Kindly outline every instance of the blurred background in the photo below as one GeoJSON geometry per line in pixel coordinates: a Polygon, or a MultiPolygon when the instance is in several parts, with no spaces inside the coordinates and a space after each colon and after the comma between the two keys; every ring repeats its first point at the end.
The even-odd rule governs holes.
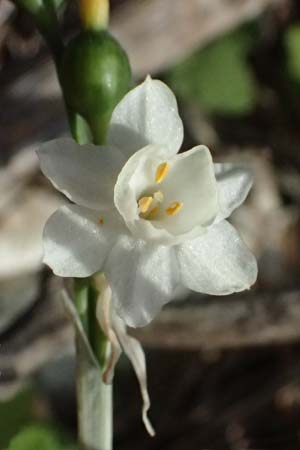
{"type": "MultiPolygon", "coordinates": [[[[210,147],[216,161],[244,161],[254,171],[255,185],[247,201],[231,218],[260,263],[257,285],[249,292],[221,298],[191,295],[186,301],[168,305],[149,327],[132,331],[143,344],[147,355],[149,388],[152,405],[150,414],[158,435],[153,440],[147,436],[140,418],[141,400],[133,371],[125,358],[119,364],[115,381],[115,449],[174,450],[295,450],[300,448],[300,76],[300,4],[296,0],[115,0],[112,4],[111,29],[128,53],[137,83],[149,73],[165,81],[175,92],[185,127],[184,150],[202,142],[210,147]]],[[[0,0],[0,370],[0,448],[12,450],[74,450],[76,433],[75,370],[73,330],[64,312],[59,295],[59,283],[41,263],[41,233],[46,219],[64,200],[40,173],[35,153],[38,143],[69,132],[53,64],[47,49],[29,17],[7,0],[0,0]]],[[[66,42],[79,27],[75,2],[68,2],[62,19],[66,42]]]]}

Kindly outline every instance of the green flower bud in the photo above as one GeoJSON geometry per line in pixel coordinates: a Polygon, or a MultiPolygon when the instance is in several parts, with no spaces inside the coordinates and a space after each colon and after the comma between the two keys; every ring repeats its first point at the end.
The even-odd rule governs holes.
{"type": "Polygon", "coordinates": [[[87,122],[91,129],[95,143],[101,144],[105,142],[108,124],[113,110],[129,89],[131,84],[131,72],[129,62],[126,54],[117,41],[106,31],[83,31],[68,44],[63,55],[60,72],[66,104],[76,113],[81,115],[87,122]]]}

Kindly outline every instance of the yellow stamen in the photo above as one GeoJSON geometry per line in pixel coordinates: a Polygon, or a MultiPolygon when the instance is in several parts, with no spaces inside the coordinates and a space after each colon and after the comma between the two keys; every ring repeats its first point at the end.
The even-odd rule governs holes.
{"type": "Polygon", "coordinates": [[[155,176],[155,180],[158,184],[162,182],[167,175],[169,171],[170,165],[166,162],[162,163],[157,167],[157,168],[155,176]]]}
{"type": "Polygon", "coordinates": [[[159,209],[159,206],[154,207],[151,211],[150,209],[150,211],[147,215],[146,217],[147,219],[151,219],[155,217],[159,211],[160,207],[159,209]]]}
{"type": "Polygon", "coordinates": [[[168,215],[172,216],[176,214],[180,211],[183,206],[183,203],[181,202],[175,201],[173,202],[172,202],[166,210],[167,215],[168,215]]]}
{"type": "Polygon", "coordinates": [[[103,225],[104,224],[104,220],[101,216],[98,220],[98,224],[103,225]]]}
{"type": "Polygon", "coordinates": [[[145,213],[149,210],[151,203],[152,205],[153,197],[149,196],[151,197],[143,197],[138,200],[138,204],[140,213],[145,213]]]}

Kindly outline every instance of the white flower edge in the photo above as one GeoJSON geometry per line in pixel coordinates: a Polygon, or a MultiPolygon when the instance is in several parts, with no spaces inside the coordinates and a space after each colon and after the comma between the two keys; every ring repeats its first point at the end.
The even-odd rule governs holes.
{"type": "Polygon", "coordinates": [[[105,222],[103,218],[103,213],[83,207],[75,205],[64,205],[51,215],[45,226],[43,234],[44,256],[44,263],[51,267],[55,275],[63,277],[75,277],[82,278],[87,277],[99,271],[103,265],[111,249],[119,236],[127,232],[121,221],[119,216],[116,211],[105,211],[105,222]]]}
{"type": "Polygon", "coordinates": [[[253,184],[253,178],[252,171],[247,167],[240,164],[228,163],[215,163],[214,167],[217,184],[220,210],[215,220],[215,223],[219,222],[229,217],[233,211],[241,205],[246,199],[253,184]]]}
{"type": "Polygon", "coordinates": [[[130,91],[120,102],[116,107],[113,112],[108,132],[108,145],[121,149],[124,155],[128,158],[138,150],[150,144],[156,144],[166,147],[167,151],[170,155],[176,154],[180,148],[183,140],[183,125],[178,113],[177,101],[172,91],[164,83],[159,80],[154,80],[148,75],[145,81],[130,91]]]}
{"type": "Polygon", "coordinates": [[[176,254],[179,264],[182,283],[191,290],[213,295],[226,295],[249,289],[257,279],[257,263],[255,258],[232,225],[225,220],[211,226],[208,230],[206,234],[192,241],[186,242],[176,248],[176,254]]]}
{"type": "Polygon", "coordinates": [[[115,182],[120,171],[126,160],[124,156],[118,149],[90,144],[80,145],[70,138],[60,138],[42,144],[39,148],[37,152],[40,162],[41,170],[57,189],[78,205],[96,210],[105,210],[111,208],[113,203],[113,193],[115,182]]]}

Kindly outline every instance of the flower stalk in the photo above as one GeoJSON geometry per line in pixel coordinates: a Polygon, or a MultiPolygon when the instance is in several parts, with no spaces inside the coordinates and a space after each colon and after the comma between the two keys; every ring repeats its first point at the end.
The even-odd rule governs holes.
{"type": "Polygon", "coordinates": [[[80,450],[112,450],[113,429],[112,424],[113,422],[112,385],[105,384],[102,380],[102,375],[98,368],[90,359],[80,338],[77,333],[76,342],[76,349],[77,373],[76,377],[77,399],[78,423],[78,437],[80,450]]]}
{"type": "Polygon", "coordinates": [[[112,385],[105,384],[103,381],[103,375],[105,370],[108,351],[107,340],[103,334],[94,334],[97,338],[101,338],[95,347],[95,342],[91,342],[90,333],[91,328],[96,325],[95,321],[89,322],[90,305],[99,297],[99,290],[96,292],[92,279],[88,278],[74,280],[74,290],[67,284],[66,288],[62,290],[62,300],[67,313],[74,326],[76,334],[76,379],[77,401],[78,429],[78,441],[80,450],[112,450],[113,433],[112,418],[113,414],[112,391],[112,385]]]}
{"type": "MultiPolygon", "coordinates": [[[[116,41],[106,31],[109,19],[109,0],[80,0],[79,11],[83,30],[65,48],[61,34],[57,11],[64,0],[15,0],[16,4],[31,15],[38,29],[51,50],[66,107],[71,133],[75,141],[80,144],[92,143],[101,145],[105,143],[108,124],[114,107],[128,91],[131,81],[131,73],[127,55],[116,41]]],[[[76,378],[77,396],[78,434],[80,450],[111,450],[113,437],[112,415],[113,417],[112,386],[104,383],[102,377],[105,369],[109,344],[99,325],[96,315],[97,302],[100,294],[91,278],[74,279],[74,296],[65,301],[76,329],[76,350],[77,372],[76,378]]]]}
{"type": "Polygon", "coordinates": [[[53,0],[14,0],[17,6],[30,14],[34,21],[36,26],[50,48],[56,66],[58,66],[63,50],[63,46],[57,14],[57,6],[53,0]]]}
{"type": "Polygon", "coordinates": [[[78,427],[78,437],[81,450],[112,450],[113,426],[113,412],[112,385],[108,385],[103,382],[102,377],[106,363],[106,358],[108,343],[98,324],[95,311],[99,294],[93,284],[93,280],[89,278],[75,280],[74,302],[83,330],[88,340],[93,355],[96,359],[92,359],[82,338],[81,331],[77,328],[76,335],[76,379],[77,401],[78,427]]]}

